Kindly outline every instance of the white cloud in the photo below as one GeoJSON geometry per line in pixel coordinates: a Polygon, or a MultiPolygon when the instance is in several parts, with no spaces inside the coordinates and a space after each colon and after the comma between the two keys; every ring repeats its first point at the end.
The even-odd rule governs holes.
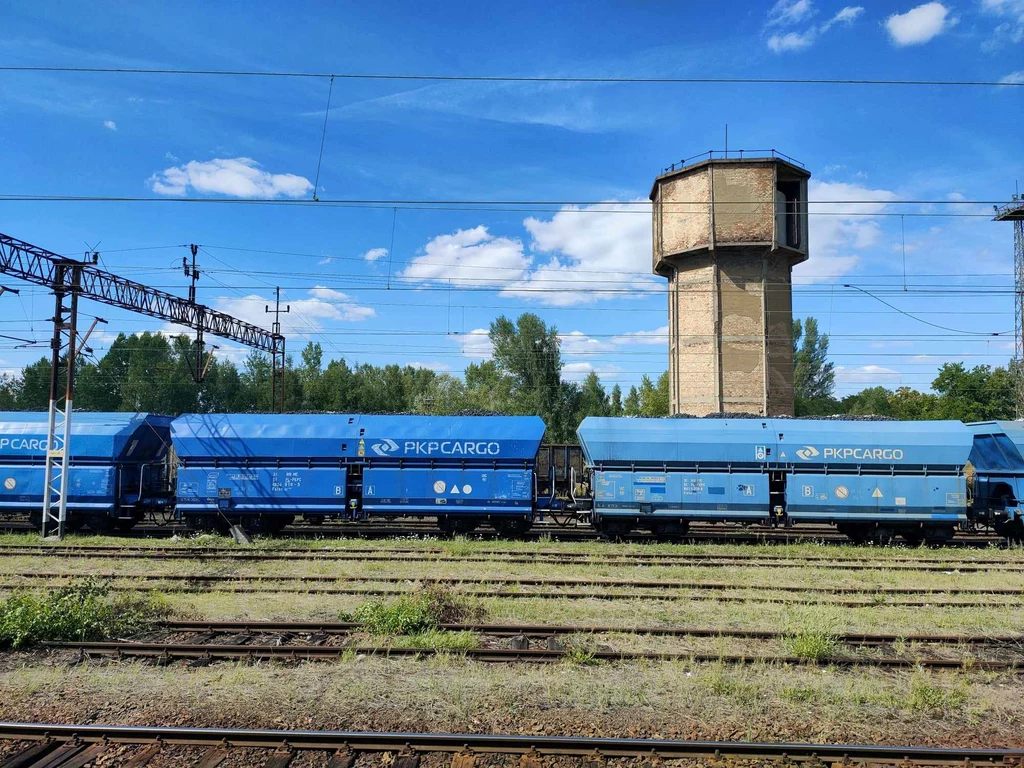
{"type": "Polygon", "coordinates": [[[372,262],[385,257],[388,255],[388,249],[382,248],[374,248],[365,252],[362,256],[367,262],[372,262]]]}
{"type": "Polygon", "coordinates": [[[891,389],[901,385],[901,376],[899,372],[893,369],[873,364],[858,366],[835,366],[835,380],[838,389],[846,391],[857,391],[861,389],[876,386],[883,386],[891,389]]]}
{"type": "Polygon", "coordinates": [[[355,118],[387,116],[404,121],[416,119],[415,113],[438,113],[491,122],[547,126],[570,131],[591,132],[615,129],[636,129],[637,121],[644,119],[644,115],[628,111],[604,109],[594,88],[584,84],[560,83],[447,82],[431,84],[346,105],[337,109],[346,117],[355,118]]]}
{"type": "MultiPolygon", "coordinates": [[[[1024,0],[981,0],[981,6],[983,10],[999,18],[1000,21],[993,31],[992,36],[983,46],[986,50],[995,50],[1007,44],[1019,44],[1024,42],[1024,0]]],[[[1019,75],[1024,73],[1013,73],[1019,75]]],[[[1020,80],[1011,82],[1022,82],[1020,80]]]]}
{"type": "Polygon", "coordinates": [[[1006,84],[1024,84],[1024,70],[1020,70],[1011,73],[1001,78],[1000,82],[1006,84]]]}
{"type": "MultiPolygon", "coordinates": [[[[374,308],[363,305],[346,294],[323,286],[318,286],[307,292],[309,297],[288,301],[289,312],[281,315],[282,332],[289,336],[296,336],[306,338],[323,330],[327,322],[361,322],[375,316],[374,308]]],[[[260,327],[269,328],[272,319],[265,309],[271,303],[269,299],[254,294],[242,297],[221,297],[215,302],[218,309],[260,327]]]]}
{"type": "Polygon", "coordinates": [[[488,330],[480,328],[465,334],[458,335],[457,339],[461,346],[463,356],[480,360],[489,360],[493,355],[493,347],[490,341],[488,330]]]}
{"type": "Polygon", "coordinates": [[[885,26],[893,43],[899,46],[906,46],[924,44],[957,23],[957,19],[951,16],[947,7],[938,2],[928,2],[901,14],[893,14],[886,19],[885,26]]]}
{"type": "Polygon", "coordinates": [[[619,366],[612,364],[601,364],[595,365],[589,362],[573,362],[562,365],[562,380],[579,383],[584,381],[592,371],[597,373],[606,389],[610,389],[607,384],[618,379],[629,378],[619,366]]]}
{"type": "Polygon", "coordinates": [[[641,205],[610,202],[584,207],[566,206],[546,222],[532,217],[523,222],[532,237],[530,251],[551,256],[549,260],[534,269],[516,284],[505,289],[502,294],[517,296],[551,306],[565,306],[618,298],[631,289],[638,291],[663,290],[664,285],[650,276],[651,240],[650,207],[646,200],[641,205]]]}
{"type": "Polygon", "coordinates": [[[774,35],[770,37],[767,44],[770,50],[776,53],[788,51],[802,50],[810,46],[813,42],[816,35],[816,30],[812,28],[803,33],[790,32],[783,35],[774,35]]]}
{"type": "Polygon", "coordinates": [[[433,238],[399,275],[406,280],[463,286],[501,286],[503,296],[518,296],[550,306],[565,306],[621,297],[630,290],[663,290],[663,286],[649,274],[651,247],[650,207],[646,200],[640,205],[612,202],[582,207],[565,206],[548,221],[529,217],[522,223],[530,236],[529,253],[520,238],[494,236],[482,225],[433,238]],[[536,265],[536,255],[547,258],[536,265]]]}
{"type": "Polygon", "coordinates": [[[605,352],[615,349],[614,343],[590,337],[580,331],[573,331],[568,333],[559,335],[561,355],[569,357],[576,357],[589,354],[605,352]]]}
{"type": "Polygon", "coordinates": [[[825,182],[812,180],[809,184],[809,237],[810,259],[795,269],[794,282],[816,282],[845,274],[856,268],[861,258],[855,253],[878,245],[881,238],[881,225],[876,215],[885,211],[887,202],[896,199],[896,193],[889,190],[868,188],[860,185],[841,182],[825,182]],[[816,200],[839,202],[816,203],[816,200]]]}
{"type": "Polygon", "coordinates": [[[115,121],[111,120],[105,120],[102,125],[107,129],[113,131],[117,131],[117,126],[115,121]]]}
{"type": "Polygon", "coordinates": [[[798,23],[817,13],[814,9],[812,0],[778,0],[768,12],[767,26],[785,26],[798,23]]]}
{"type": "Polygon", "coordinates": [[[421,369],[432,370],[436,372],[451,371],[451,366],[446,363],[435,361],[421,362],[423,361],[412,361],[406,363],[407,366],[417,369],[421,369]]]}
{"type": "MultiPolygon", "coordinates": [[[[770,50],[776,53],[803,50],[814,44],[818,38],[826,33],[837,24],[851,25],[863,12],[864,8],[860,6],[846,6],[824,23],[810,26],[804,30],[773,34],[768,39],[767,44],[770,50]]],[[[803,20],[814,13],[810,2],[788,2],[780,0],[769,12],[766,28],[778,26],[790,26],[803,20]]]]}
{"type": "Polygon", "coordinates": [[[345,293],[321,286],[317,286],[308,292],[314,298],[309,300],[302,299],[291,304],[292,312],[296,306],[302,311],[304,307],[314,306],[315,302],[327,303],[332,310],[315,310],[322,311],[325,317],[349,321],[361,321],[375,316],[375,309],[362,305],[345,293]]]}
{"type": "Polygon", "coordinates": [[[523,279],[531,260],[525,256],[522,242],[516,239],[492,236],[484,225],[473,228],[435,237],[425,246],[423,254],[412,259],[399,276],[408,280],[446,283],[451,280],[453,285],[471,286],[501,285],[510,280],[523,279]]]}
{"type": "Polygon", "coordinates": [[[848,6],[841,9],[833,18],[829,23],[829,25],[836,23],[849,23],[853,21],[863,13],[864,8],[860,6],[848,6]]]}
{"type": "Polygon", "coordinates": [[[633,332],[613,337],[611,341],[615,344],[624,346],[631,345],[663,345],[667,347],[668,341],[669,328],[667,325],[653,330],[633,332]]]}
{"type": "Polygon", "coordinates": [[[241,157],[230,159],[215,159],[208,161],[194,161],[160,171],[149,178],[147,183],[155,193],[167,195],[185,195],[189,190],[201,194],[211,194],[235,197],[270,198],[286,197],[293,198],[302,197],[312,191],[312,184],[304,177],[291,173],[275,174],[263,170],[257,162],[250,158],[241,157]]]}
{"type": "Polygon", "coordinates": [[[330,256],[326,256],[318,260],[317,264],[320,266],[329,264],[333,262],[334,258],[330,256]]]}

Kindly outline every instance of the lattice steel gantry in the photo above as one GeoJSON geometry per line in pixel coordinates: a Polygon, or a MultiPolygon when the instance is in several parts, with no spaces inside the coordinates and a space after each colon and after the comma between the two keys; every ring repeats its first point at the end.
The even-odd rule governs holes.
{"type": "Polygon", "coordinates": [[[197,303],[193,292],[187,300],[104,271],[92,264],[76,261],[0,233],[0,272],[51,289],[55,297],[54,332],[51,344],[52,353],[44,494],[42,505],[42,533],[63,536],[66,518],[71,427],[76,356],[86,343],[77,341],[77,307],[79,298],[85,298],[189,327],[210,334],[270,353],[276,359],[284,357],[285,339],[280,333],[268,331],[197,303]]]}
{"type": "Polygon", "coordinates": [[[1014,194],[1011,202],[996,208],[995,221],[1012,221],[1014,226],[1014,268],[1015,348],[1014,362],[1015,388],[1015,415],[1017,419],[1024,419],[1024,195],[1014,194]]]}

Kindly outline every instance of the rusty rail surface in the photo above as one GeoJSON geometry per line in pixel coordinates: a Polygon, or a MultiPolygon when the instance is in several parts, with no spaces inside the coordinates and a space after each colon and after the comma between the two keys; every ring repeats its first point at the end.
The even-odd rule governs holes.
{"type": "Polygon", "coordinates": [[[514,564],[630,565],[640,561],[646,566],[699,567],[729,567],[741,565],[763,568],[792,568],[818,565],[833,570],[880,570],[926,572],[1024,572],[1024,562],[974,559],[968,560],[859,558],[797,555],[721,555],[702,553],[604,553],[600,554],[545,552],[494,552],[457,555],[438,549],[329,548],[325,549],[279,548],[260,550],[202,547],[130,547],[82,545],[78,546],[46,547],[0,546],[0,557],[43,557],[133,560],[230,560],[259,562],[268,561],[351,561],[493,563],[514,564]]]}
{"type": "Polygon", "coordinates": [[[569,661],[587,663],[598,661],[686,661],[694,663],[720,663],[741,665],[759,663],[853,667],[964,669],[984,671],[1015,671],[1024,667],[1024,661],[1006,661],[880,657],[868,658],[837,656],[808,658],[792,655],[773,655],[643,651],[579,650],[560,648],[469,648],[462,649],[375,646],[267,645],[237,645],[204,643],[89,642],[44,642],[44,647],[54,650],[76,650],[82,659],[94,656],[111,656],[119,659],[135,657],[160,659],[166,662],[183,659],[222,660],[293,660],[298,661],[333,660],[354,655],[390,657],[418,657],[450,654],[484,662],[550,662],[569,661]]]}
{"type": "MultiPolygon", "coordinates": [[[[929,587],[849,586],[823,586],[775,583],[765,584],[747,584],[739,582],[708,582],[667,579],[606,579],[523,577],[518,576],[456,577],[434,577],[418,578],[406,576],[360,575],[224,574],[163,574],[120,572],[93,573],[86,574],[93,579],[183,583],[195,586],[255,582],[266,584],[278,582],[310,584],[325,583],[366,583],[407,584],[411,582],[436,582],[448,585],[501,585],[563,587],[624,588],[709,591],[758,590],[793,593],[821,593],[851,595],[955,595],[1024,597],[1024,587],[961,587],[951,586],[929,587]]],[[[30,579],[74,579],[78,574],[63,572],[20,571],[0,575],[2,577],[30,579]]]]}
{"type": "Polygon", "coordinates": [[[20,762],[4,763],[13,766],[29,765],[59,750],[100,753],[114,745],[139,745],[140,749],[126,760],[143,767],[160,752],[177,746],[205,748],[212,761],[220,753],[240,749],[264,750],[264,765],[285,768],[297,753],[310,750],[333,753],[328,764],[337,768],[352,768],[359,753],[397,752],[396,768],[418,768],[421,754],[453,754],[452,768],[473,768],[477,756],[492,754],[522,755],[521,765],[540,768],[544,756],[582,757],[590,767],[615,758],[764,760],[806,763],[817,766],[826,761],[842,765],[871,764],[958,765],[968,768],[978,766],[1019,765],[1024,758],[1024,750],[1012,748],[977,748],[842,744],[722,742],[659,739],[481,734],[393,733],[130,726],[30,723],[0,723],[0,739],[31,743],[26,751],[37,750],[36,754],[20,762]]]}
{"type": "MultiPolygon", "coordinates": [[[[586,634],[622,634],[673,637],[713,637],[751,639],[782,639],[792,636],[792,632],[699,626],[674,626],[546,625],[467,623],[441,623],[437,628],[448,631],[468,631],[490,636],[540,638],[586,634]]],[[[322,634],[348,634],[362,629],[364,625],[358,622],[287,622],[243,620],[235,621],[206,621],[174,620],[161,623],[152,629],[171,632],[277,634],[301,633],[322,634]]],[[[925,644],[975,645],[1024,645],[1024,634],[971,635],[967,634],[914,634],[845,632],[831,635],[837,641],[855,645],[879,645],[897,642],[925,644]]]]}

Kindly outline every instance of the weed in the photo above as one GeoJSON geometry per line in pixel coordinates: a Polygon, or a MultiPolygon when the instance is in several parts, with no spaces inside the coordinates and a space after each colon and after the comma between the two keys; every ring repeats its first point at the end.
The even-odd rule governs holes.
{"type": "Polygon", "coordinates": [[[782,689],[782,696],[787,700],[798,703],[808,703],[817,701],[820,695],[819,691],[815,688],[808,685],[785,685],[782,689]]]}
{"type": "Polygon", "coordinates": [[[817,662],[829,658],[835,654],[838,646],[838,639],[833,635],[822,631],[813,630],[799,632],[786,638],[786,644],[791,654],[797,657],[817,662]]]}
{"type": "Polygon", "coordinates": [[[565,659],[567,663],[580,666],[591,666],[596,665],[600,662],[596,657],[593,651],[578,647],[567,648],[565,654],[565,659]]]}
{"type": "Polygon", "coordinates": [[[401,597],[391,603],[378,599],[366,602],[357,608],[352,617],[363,624],[370,633],[381,635],[413,635],[436,629],[441,624],[458,623],[481,619],[483,612],[481,606],[457,594],[444,584],[429,584],[411,595],[401,597]]]}
{"type": "Polygon", "coordinates": [[[745,704],[753,703],[759,698],[760,692],[757,685],[740,679],[743,670],[728,669],[723,663],[717,663],[710,669],[706,679],[706,685],[713,694],[732,699],[745,704]]]}
{"type": "Polygon", "coordinates": [[[166,618],[171,612],[167,599],[155,593],[147,595],[126,595],[110,600],[108,586],[90,578],[79,583],[52,589],[42,593],[22,591],[15,592],[0,604],[0,647],[28,647],[44,641],[92,641],[135,633],[155,621],[166,618]]]}
{"type": "Polygon", "coordinates": [[[396,638],[395,647],[409,648],[439,651],[462,652],[479,647],[479,638],[475,633],[467,631],[452,631],[431,629],[425,631],[396,638]]]}
{"type": "Polygon", "coordinates": [[[947,687],[933,683],[923,673],[916,673],[911,680],[910,690],[905,700],[904,708],[917,712],[945,712],[963,707],[967,700],[967,692],[962,684],[951,687],[947,687]]]}

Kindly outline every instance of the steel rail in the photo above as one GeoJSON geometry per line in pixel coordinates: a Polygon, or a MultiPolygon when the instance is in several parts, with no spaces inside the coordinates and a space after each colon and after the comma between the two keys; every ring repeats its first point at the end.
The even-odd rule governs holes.
{"type": "MultiPolygon", "coordinates": [[[[646,532],[639,532],[617,537],[614,541],[622,543],[647,543],[765,545],[809,543],[840,546],[852,544],[848,538],[838,534],[826,534],[766,532],[757,533],[691,532],[684,536],[665,539],[646,532]]],[[[329,537],[375,540],[413,537],[446,538],[444,534],[435,528],[410,529],[390,528],[324,528],[300,527],[286,528],[276,534],[259,534],[279,539],[296,538],[315,539],[329,537]]],[[[533,530],[516,536],[516,540],[537,541],[547,538],[560,542],[612,541],[595,532],[590,532],[580,529],[555,529],[550,531],[533,530]]],[[[165,538],[195,534],[196,530],[189,528],[166,528],[161,526],[153,529],[139,528],[115,535],[127,539],[165,538]]],[[[1005,548],[1007,543],[1005,537],[957,537],[944,543],[941,547],[960,549],[996,547],[1005,548]]],[[[478,541],[508,540],[505,535],[489,530],[478,530],[469,535],[478,541]]],[[[9,526],[0,526],[0,531],[13,533],[33,531],[29,526],[9,526]]]]}
{"type": "MultiPolygon", "coordinates": [[[[653,551],[623,550],[613,543],[603,542],[608,551],[601,552],[498,548],[474,548],[472,555],[503,556],[558,557],[586,560],[596,558],[634,560],[684,560],[718,558],[740,560],[777,560],[846,562],[924,563],[932,564],[1004,562],[1018,564],[1009,560],[984,560],[977,557],[874,557],[866,555],[819,554],[797,553],[735,552],[722,554],[711,551],[653,551]]],[[[65,543],[60,546],[34,545],[12,545],[0,546],[0,551],[29,552],[145,552],[168,553],[227,553],[248,554],[254,551],[230,546],[196,546],[187,544],[176,546],[125,544],[119,545],[71,544],[65,543]]],[[[387,554],[451,555],[451,549],[443,545],[417,546],[388,546],[340,546],[322,547],[274,546],[258,550],[258,553],[315,555],[348,554],[383,555],[387,554]]],[[[655,545],[636,545],[645,550],[655,545]]]]}
{"type": "MultiPolygon", "coordinates": [[[[43,642],[43,647],[53,650],[77,650],[82,658],[92,656],[137,657],[165,659],[252,660],[286,659],[308,661],[341,658],[349,654],[390,657],[415,657],[451,654],[479,661],[496,663],[517,661],[552,662],[576,659],[576,651],[563,649],[519,649],[483,648],[449,649],[376,646],[252,645],[127,642],[69,642],[43,642]]],[[[891,668],[974,669],[984,671],[1015,671],[1024,667],[1024,657],[1019,661],[1001,661],[949,659],[827,657],[811,659],[790,655],[765,655],[680,652],[595,650],[584,653],[588,661],[691,661],[695,663],[716,663],[739,664],[766,663],[850,667],[869,666],[891,668]]]]}
{"type": "Polygon", "coordinates": [[[422,733],[243,729],[0,722],[0,739],[25,741],[78,740],[88,743],[155,744],[242,748],[317,750],[353,750],[363,752],[426,752],[457,754],[527,754],[588,757],[655,757],[663,759],[683,759],[731,757],[741,759],[784,759],[817,764],[821,761],[888,763],[912,762],[923,765],[946,765],[971,763],[1006,764],[1024,759],[1024,750],[1012,748],[929,747],[885,745],[692,741],[660,739],[457,733],[450,734],[422,733]]]}
{"type": "Polygon", "coordinates": [[[431,577],[340,574],[336,575],[248,574],[168,574],[111,572],[78,574],[67,572],[20,571],[4,574],[0,573],[0,577],[35,579],[66,579],[86,576],[104,580],[186,583],[194,585],[257,582],[264,584],[277,582],[310,584],[327,583],[373,583],[398,584],[435,582],[450,585],[497,585],[576,587],[608,587],[649,589],[717,591],[758,590],[798,593],[806,592],[851,595],[929,595],[1024,596],[1024,587],[990,587],[984,588],[951,586],[929,587],[849,586],[827,586],[773,583],[769,584],[748,584],[737,582],[710,582],[651,579],[646,580],[524,577],[512,576],[457,577],[441,576],[431,577]]]}
{"type": "Polygon", "coordinates": [[[686,567],[721,567],[744,566],[764,568],[798,568],[818,565],[833,570],[881,570],[923,572],[1024,572],[1024,564],[1005,560],[948,561],[944,565],[931,562],[916,566],[913,559],[891,560],[859,560],[818,558],[710,555],[674,558],[671,553],[662,556],[651,554],[640,558],[618,555],[609,558],[603,555],[585,555],[579,556],[542,553],[518,553],[505,557],[458,555],[416,551],[396,556],[384,549],[351,552],[343,549],[273,550],[260,551],[204,548],[167,548],[71,547],[59,548],[37,547],[0,547],[0,557],[45,556],[65,558],[169,560],[307,561],[311,560],[411,562],[430,562],[528,564],[629,565],[631,559],[640,560],[647,566],[686,567]]]}
{"type": "MultiPolygon", "coordinates": [[[[668,627],[654,626],[567,625],[542,625],[463,623],[441,623],[437,628],[448,631],[469,631],[491,636],[541,638],[578,634],[621,634],[678,637],[722,637],[748,639],[778,639],[793,636],[785,631],[685,626],[668,627]]],[[[175,620],[163,622],[153,629],[177,632],[276,633],[348,634],[361,629],[365,626],[358,622],[320,622],[228,621],[201,621],[175,620]]],[[[900,642],[928,644],[974,645],[1001,645],[1024,644],[1024,634],[997,635],[865,633],[849,632],[832,635],[836,640],[850,644],[867,645],[900,642]]]]}
{"type": "MultiPolygon", "coordinates": [[[[880,599],[851,600],[831,599],[827,596],[804,599],[771,596],[762,590],[756,595],[732,595],[713,592],[702,594],[693,591],[631,592],[616,593],[604,591],[591,592],[573,591],[569,592],[471,589],[458,589],[458,595],[479,598],[578,600],[590,599],[608,601],[638,600],[659,601],[676,601],[794,605],[827,605],[851,608],[931,607],[936,608],[1020,608],[1022,603],[1017,601],[896,600],[880,599]]],[[[326,587],[313,584],[303,587],[252,587],[227,584],[170,586],[162,589],[163,593],[184,594],[206,594],[210,593],[272,595],[282,594],[323,595],[353,595],[375,597],[411,595],[415,590],[390,587],[326,587]]],[[[112,592],[139,592],[138,586],[113,584],[108,587],[112,592]]],[[[22,584],[0,582],[0,590],[10,591],[21,588],[22,584]]],[[[74,583],[71,578],[59,583],[63,585],[74,583]]]]}

